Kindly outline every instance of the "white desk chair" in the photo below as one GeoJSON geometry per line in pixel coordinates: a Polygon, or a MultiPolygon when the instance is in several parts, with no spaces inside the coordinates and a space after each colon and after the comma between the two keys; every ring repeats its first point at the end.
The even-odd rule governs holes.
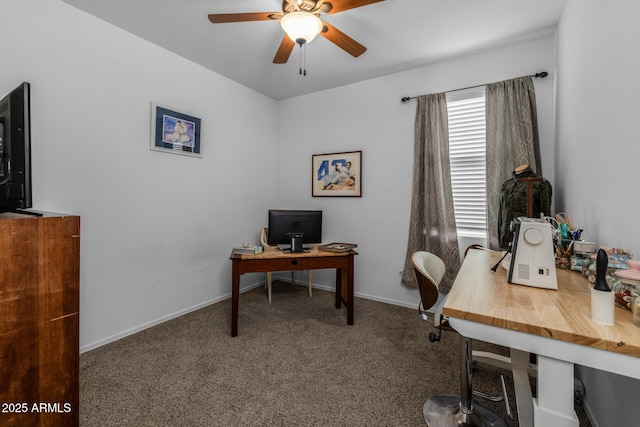
{"type": "MultiPolygon", "coordinates": [[[[265,285],[268,291],[268,300],[271,305],[272,285],[272,272],[266,272],[267,278],[265,285]]],[[[269,247],[268,242],[268,227],[263,227],[261,231],[261,243],[265,249],[265,250],[269,247]]],[[[312,270],[308,270],[308,287],[309,297],[312,297],[312,270]]],[[[295,285],[294,275],[294,271],[291,271],[291,284],[295,285]]]]}
{"type": "MultiPolygon", "coordinates": [[[[504,381],[502,376],[503,396],[494,397],[472,390],[471,375],[472,362],[475,358],[471,348],[471,340],[466,338],[462,341],[461,358],[461,394],[457,396],[451,395],[440,395],[432,397],[425,402],[423,409],[423,414],[428,426],[433,427],[437,426],[462,425],[506,427],[506,423],[486,407],[476,404],[472,404],[472,394],[481,397],[494,401],[504,400],[510,413],[504,381]]],[[[447,295],[439,291],[439,285],[446,271],[446,267],[442,259],[432,253],[424,251],[419,251],[414,254],[412,259],[421,299],[418,308],[420,317],[430,322],[429,314],[432,313],[434,325],[439,329],[438,335],[431,331],[428,338],[432,342],[440,341],[442,328],[445,321],[442,311],[447,295]]]]}

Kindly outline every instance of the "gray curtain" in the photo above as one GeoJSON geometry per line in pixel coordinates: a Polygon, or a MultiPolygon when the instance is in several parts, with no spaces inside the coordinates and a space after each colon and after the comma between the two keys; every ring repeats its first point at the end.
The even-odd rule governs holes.
{"type": "Polygon", "coordinates": [[[489,243],[490,248],[499,249],[498,236],[498,220],[500,204],[500,193],[503,183],[512,177],[512,173],[517,166],[528,164],[538,175],[542,176],[534,83],[530,75],[518,78],[494,83],[487,85],[486,105],[487,127],[486,143],[487,147],[487,192],[489,243]]]}
{"type": "Polygon", "coordinates": [[[442,291],[448,291],[459,269],[460,263],[451,186],[450,169],[448,123],[446,98],[444,93],[419,96],[417,100],[415,127],[413,185],[411,215],[408,245],[402,282],[409,287],[417,287],[412,261],[412,256],[415,251],[426,250],[440,257],[448,268],[440,286],[442,291]]]}

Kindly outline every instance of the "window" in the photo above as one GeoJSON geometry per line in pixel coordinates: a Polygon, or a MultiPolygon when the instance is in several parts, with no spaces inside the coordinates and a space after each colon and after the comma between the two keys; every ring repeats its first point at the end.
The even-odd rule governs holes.
{"type": "Polygon", "coordinates": [[[450,167],[455,216],[457,230],[460,237],[479,238],[484,239],[487,235],[486,165],[486,125],[485,102],[485,86],[446,93],[448,115],[450,162],[450,167]]]}

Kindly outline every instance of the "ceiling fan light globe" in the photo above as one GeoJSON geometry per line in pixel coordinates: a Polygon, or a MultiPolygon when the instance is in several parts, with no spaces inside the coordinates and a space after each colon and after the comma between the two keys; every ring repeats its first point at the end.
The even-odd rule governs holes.
{"type": "Polygon", "coordinates": [[[291,40],[299,44],[303,44],[311,42],[322,30],[322,22],[316,15],[306,12],[292,12],[285,15],[281,20],[281,26],[291,40]],[[301,39],[305,43],[300,43],[301,39]]]}

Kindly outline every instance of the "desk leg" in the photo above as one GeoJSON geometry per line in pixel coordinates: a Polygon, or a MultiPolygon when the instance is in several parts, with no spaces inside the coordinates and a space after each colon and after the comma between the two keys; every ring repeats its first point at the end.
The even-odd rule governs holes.
{"type": "Polygon", "coordinates": [[[348,258],[348,265],[346,269],[342,268],[336,268],[336,281],[335,304],[336,309],[341,308],[343,301],[347,309],[347,325],[353,325],[354,321],[354,258],[352,254],[348,258]]]}
{"type": "Polygon", "coordinates": [[[533,422],[534,418],[533,411],[533,401],[528,371],[530,358],[530,353],[514,349],[510,349],[510,354],[517,407],[519,427],[533,427],[533,422]]]}
{"type": "Polygon", "coordinates": [[[341,308],[342,294],[343,278],[344,280],[343,270],[339,268],[337,269],[336,270],[336,279],[335,302],[335,308],[337,309],[341,308]]]}
{"type": "Polygon", "coordinates": [[[233,259],[232,264],[232,299],[231,330],[231,336],[235,338],[238,334],[238,319],[239,297],[239,275],[237,261],[233,259]]]}
{"type": "Polygon", "coordinates": [[[346,272],[346,287],[347,285],[346,294],[347,318],[347,325],[353,325],[354,321],[354,256],[350,254],[348,262],[348,268],[346,272]]]}
{"type": "Polygon", "coordinates": [[[574,410],[574,367],[573,363],[538,355],[538,388],[537,399],[534,399],[534,421],[536,427],[548,426],[561,427],[579,427],[579,422],[577,416],[574,410]]]}

